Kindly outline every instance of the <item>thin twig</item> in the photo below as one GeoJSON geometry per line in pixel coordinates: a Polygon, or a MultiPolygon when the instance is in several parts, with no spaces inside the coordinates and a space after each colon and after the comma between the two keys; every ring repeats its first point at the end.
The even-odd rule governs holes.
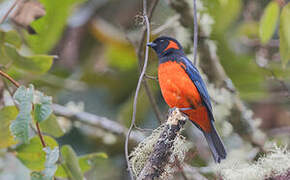
{"type": "Polygon", "coordinates": [[[41,141],[41,143],[44,149],[45,146],[46,148],[46,144],[43,137],[39,126],[39,122],[36,122],[37,132],[39,137],[41,141]]]}
{"type": "Polygon", "coordinates": [[[194,23],[194,44],[193,48],[194,58],[194,65],[196,65],[197,57],[197,50],[198,34],[198,29],[197,16],[196,1],[197,0],[193,0],[193,7],[194,23]]]}
{"type": "MultiPolygon", "coordinates": [[[[148,84],[147,79],[144,79],[143,82],[143,86],[144,84],[145,91],[148,97],[153,110],[160,124],[162,123],[163,116],[160,111],[157,104],[152,92],[151,91],[148,84]]],[[[142,34],[141,38],[138,45],[136,49],[136,53],[138,58],[138,67],[141,73],[141,70],[144,58],[143,53],[144,55],[144,42],[146,34],[147,29],[144,29],[141,34],[142,34]]],[[[155,0],[153,1],[152,1],[147,14],[146,12],[149,21],[151,20],[153,13],[157,5],[159,0],[155,0]]],[[[145,13],[147,9],[146,7],[145,11],[145,13]]],[[[143,10],[144,12],[144,8],[143,6],[143,10]]]]}
{"type": "MultiPolygon", "coordinates": [[[[149,48],[147,45],[145,49],[144,65],[140,76],[138,82],[135,94],[133,108],[133,112],[131,124],[128,131],[126,138],[125,145],[125,153],[128,169],[129,167],[130,176],[132,180],[134,179],[133,173],[130,166],[128,149],[128,145],[129,139],[132,129],[134,126],[136,118],[136,112],[138,96],[141,85],[142,82],[146,71],[148,60],[149,48]]],[[[150,40],[150,27],[149,20],[147,16],[147,1],[145,0],[143,0],[143,15],[145,20],[147,32],[147,36],[146,40],[148,44],[150,40]]]]}
{"type": "Polygon", "coordinates": [[[21,0],[15,0],[15,1],[11,7],[10,7],[1,20],[0,23],[1,25],[3,23],[11,12],[21,0]]]}
{"type": "Polygon", "coordinates": [[[19,86],[20,88],[20,84],[7,74],[4,72],[0,70],[0,75],[7,79],[8,80],[18,88],[19,86]]]}

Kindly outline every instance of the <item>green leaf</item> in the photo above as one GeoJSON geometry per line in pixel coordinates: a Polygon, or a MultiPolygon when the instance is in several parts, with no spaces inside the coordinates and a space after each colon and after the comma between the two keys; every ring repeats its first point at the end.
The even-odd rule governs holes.
{"type": "MultiPolygon", "coordinates": [[[[212,28],[213,32],[213,34],[220,34],[226,31],[231,24],[239,16],[242,6],[242,1],[240,0],[204,0],[202,1],[205,7],[207,7],[210,14],[213,19],[214,17],[214,23],[212,28]]],[[[211,23],[210,20],[208,20],[208,23],[211,23]]]]}
{"type": "Polygon", "coordinates": [[[35,101],[34,111],[34,115],[35,119],[37,122],[41,122],[45,120],[51,115],[52,111],[53,111],[51,106],[52,104],[52,98],[50,96],[46,96],[42,93],[38,91],[35,94],[37,101],[36,103],[35,101]]]}
{"type": "Polygon", "coordinates": [[[279,4],[275,1],[271,1],[267,6],[265,9],[260,22],[259,31],[259,36],[262,43],[262,44],[266,44],[272,37],[275,31],[279,15],[279,4]]]}
{"type": "Polygon", "coordinates": [[[4,40],[2,41],[5,42],[14,46],[17,48],[21,48],[20,47],[22,43],[21,38],[19,34],[19,33],[14,30],[11,30],[6,32],[0,29],[0,39],[4,40]]]}
{"type": "Polygon", "coordinates": [[[59,164],[55,173],[55,176],[61,178],[67,178],[68,176],[66,170],[65,171],[66,168],[64,164],[59,164]]]}
{"type": "Polygon", "coordinates": [[[56,147],[52,150],[51,151],[50,147],[45,147],[47,148],[43,148],[43,150],[46,154],[45,168],[43,171],[39,172],[35,172],[35,171],[31,173],[31,179],[34,180],[53,180],[54,175],[57,168],[57,165],[55,164],[57,161],[59,157],[59,151],[58,147],[56,147]]]}
{"type": "Polygon", "coordinates": [[[289,24],[290,16],[290,3],[288,3],[282,10],[280,18],[280,26],[279,30],[280,40],[280,54],[282,62],[283,67],[285,67],[288,62],[290,58],[290,22],[289,24]]]}
{"type": "Polygon", "coordinates": [[[14,106],[9,106],[2,108],[0,111],[0,125],[1,123],[0,130],[0,148],[6,148],[13,145],[17,143],[17,141],[15,141],[9,129],[9,128],[11,121],[16,119],[18,112],[17,108],[14,106]]]}
{"type": "MultiPolygon", "coordinates": [[[[46,154],[43,150],[43,148],[40,140],[38,136],[34,136],[29,142],[29,144],[23,144],[17,147],[16,151],[17,153],[16,155],[19,160],[28,168],[33,171],[41,171],[45,169],[45,166],[46,154]]],[[[52,148],[52,149],[58,146],[57,142],[51,137],[47,136],[44,136],[44,140],[47,146],[48,147],[52,148]]]]}
{"type": "Polygon", "coordinates": [[[259,31],[259,26],[257,22],[253,21],[247,21],[249,22],[245,22],[241,24],[238,28],[237,32],[239,36],[245,36],[250,39],[254,39],[258,37],[259,31]]]}
{"type": "Polygon", "coordinates": [[[60,126],[55,115],[53,114],[51,114],[48,118],[47,120],[43,121],[40,123],[40,127],[42,131],[42,132],[47,133],[55,137],[60,137],[64,135],[64,132],[60,126]]]}
{"type": "Polygon", "coordinates": [[[92,166],[96,160],[101,159],[107,159],[108,157],[106,153],[93,153],[91,154],[85,155],[79,158],[79,164],[81,169],[83,173],[89,171],[92,167],[92,166]]]}
{"type": "Polygon", "coordinates": [[[51,67],[53,62],[53,56],[43,55],[24,56],[19,53],[15,48],[6,44],[4,45],[6,57],[7,56],[12,61],[14,66],[23,70],[28,71],[31,73],[40,74],[46,73],[51,67]]]}
{"type": "Polygon", "coordinates": [[[63,167],[69,178],[69,179],[74,180],[80,180],[84,179],[83,175],[81,171],[81,169],[79,165],[77,156],[73,149],[70,146],[66,145],[62,147],[61,152],[64,161],[63,166],[63,167]]]}
{"type": "Polygon", "coordinates": [[[46,15],[39,19],[31,23],[32,28],[38,33],[35,35],[31,35],[27,34],[27,40],[29,45],[35,53],[47,53],[54,46],[61,36],[66,24],[67,20],[67,19],[72,11],[71,12],[73,5],[77,2],[81,2],[85,0],[60,0],[62,1],[56,0],[40,0],[40,1],[44,6],[46,11],[46,15]]]}
{"type": "Polygon", "coordinates": [[[13,97],[15,101],[19,106],[20,111],[16,118],[16,120],[12,121],[11,126],[10,124],[10,129],[15,138],[21,142],[28,143],[29,137],[29,124],[32,120],[31,112],[32,108],[32,104],[34,88],[31,84],[30,87],[26,89],[24,86],[20,86],[15,93],[13,97]]]}
{"type": "MultiPolygon", "coordinates": [[[[106,153],[91,153],[93,154],[88,154],[80,157],[78,158],[78,162],[81,169],[81,172],[84,173],[90,170],[95,163],[96,165],[96,161],[104,159],[107,159],[108,157],[106,153]]],[[[66,172],[63,166],[65,165],[59,165],[57,171],[56,170],[55,176],[63,178],[67,178],[68,177],[66,172]]]]}
{"type": "Polygon", "coordinates": [[[43,149],[46,153],[45,169],[41,172],[43,173],[45,178],[52,179],[52,178],[54,175],[57,169],[57,167],[56,163],[59,157],[59,151],[58,147],[55,147],[52,151],[50,147],[47,147],[43,149]]]}

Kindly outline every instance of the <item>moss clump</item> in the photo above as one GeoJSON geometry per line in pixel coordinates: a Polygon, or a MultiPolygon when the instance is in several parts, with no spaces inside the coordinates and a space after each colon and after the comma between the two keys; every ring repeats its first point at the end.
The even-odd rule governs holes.
{"type": "Polygon", "coordinates": [[[219,166],[218,169],[219,172],[223,178],[225,180],[239,179],[244,180],[258,180],[270,178],[278,176],[282,176],[289,172],[290,170],[290,153],[286,148],[282,148],[275,146],[274,146],[266,156],[262,157],[255,162],[250,164],[251,163],[230,162],[232,163],[226,161],[219,166]]]}
{"type": "MultiPolygon", "coordinates": [[[[152,134],[145,139],[140,143],[139,144],[130,155],[130,168],[132,168],[132,170],[135,176],[139,176],[140,172],[141,172],[154,148],[154,147],[158,140],[160,136],[160,135],[164,130],[167,124],[163,124],[160,126],[152,132],[152,134]]],[[[174,172],[174,167],[173,169],[172,165],[176,160],[181,163],[183,162],[185,155],[189,148],[189,143],[187,143],[184,137],[180,135],[179,135],[174,139],[174,144],[172,148],[172,153],[169,159],[169,164],[165,167],[165,171],[161,178],[164,179],[174,172]]]]}

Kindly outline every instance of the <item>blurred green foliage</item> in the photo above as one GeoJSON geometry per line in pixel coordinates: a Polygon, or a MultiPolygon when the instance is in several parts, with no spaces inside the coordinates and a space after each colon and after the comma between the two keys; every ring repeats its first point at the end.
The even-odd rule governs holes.
{"type": "Polygon", "coordinates": [[[280,18],[280,26],[279,30],[280,40],[280,53],[282,61],[284,68],[285,68],[287,64],[290,59],[290,25],[289,21],[290,15],[290,3],[288,3],[284,8],[283,6],[282,12],[280,18]]]}
{"type": "MultiPolygon", "coordinates": [[[[36,136],[31,139],[30,140],[28,144],[22,144],[18,147],[16,149],[17,155],[16,155],[19,160],[28,168],[33,171],[39,171],[44,170],[45,166],[46,154],[42,149],[43,148],[40,140],[39,137],[36,136]]],[[[58,146],[58,144],[53,138],[48,136],[44,136],[44,139],[47,145],[47,147],[49,147],[52,149],[58,146]]]]}
{"type": "MultiPolygon", "coordinates": [[[[17,29],[13,27],[9,30],[0,29],[0,63],[3,70],[23,84],[31,82],[40,90],[53,97],[53,103],[66,103],[70,101],[79,101],[85,104],[84,110],[99,115],[103,115],[119,122],[128,127],[131,121],[133,100],[139,73],[137,57],[135,53],[135,46],[126,41],[126,36],[135,40],[140,38],[138,32],[142,27],[134,23],[134,16],[140,13],[137,1],[124,1],[46,0],[40,0],[46,11],[46,15],[30,24],[38,34],[31,35],[22,29],[17,29]],[[82,25],[68,21],[70,15],[78,13],[74,10],[76,6],[82,12],[77,16],[82,25]],[[99,20],[110,22],[109,26],[104,26],[99,20]],[[124,25],[129,34],[119,27],[124,25]],[[76,61],[74,65],[70,64],[75,57],[76,61]],[[135,9],[130,6],[135,5],[135,9]]],[[[247,6],[250,1],[232,0],[203,0],[204,8],[201,13],[208,13],[213,19],[212,31],[210,37],[205,37],[214,41],[217,46],[217,54],[227,74],[232,80],[240,95],[247,103],[258,102],[265,99],[271,95],[271,88],[277,85],[266,79],[271,75],[266,69],[273,71],[277,77],[286,81],[290,80],[290,70],[287,64],[290,57],[290,48],[289,3],[283,7],[279,6],[275,1],[259,2],[260,7],[256,10],[258,15],[250,18],[246,17],[247,6]],[[261,67],[257,62],[257,50],[269,46],[272,40],[277,40],[280,36],[280,56],[285,69],[281,69],[281,61],[273,59],[278,47],[272,48],[265,67],[261,67]],[[253,46],[247,41],[262,43],[261,47],[253,46]]],[[[14,106],[3,107],[0,111],[0,121],[2,125],[0,129],[0,148],[9,148],[16,153],[17,158],[28,168],[34,172],[30,175],[37,180],[42,178],[46,160],[42,145],[35,133],[28,132],[32,130],[26,122],[40,122],[40,128],[45,135],[45,141],[51,149],[60,145],[61,157],[57,163],[56,177],[76,179],[83,179],[84,175],[93,179],[97,176],[101,179],[127,178],[125,174],[126,170],[123,157],[123,139],[94,128],[93,138],[86,134],[86,130],[78,131],[79,124],[71,123],[74,127],[72,131],[65,132],[62,128],[65,122],[51,112],[52,101],[44,95],[42,101],[34,102],[25,99],[19,100],[20,111],[14,106]],[[16,119],[19,112],[25,123],[20,123],[22,129],[19,138],[28,144],[16,141],[13,136],[8,127],[16,119]],[[34,110],[27,108],[23,116],[22,103],[26,105],[34,104],[34,110]],[[109,154],[97,153],[105,151],[109,154]]],[[[158,124],[143,86],[139,95],[137,113],[137,125],[154,127],[158,124]]],[[[175,14],[166,3],[160,2],[154,14],[151,25],[153,30],[158,27],[170,17],[175,14]]],[[[149,87],[157,101],[160,108],[165,113],[167,108],[161,95],[157,81],[147,79],[149,87]]],[[[150,59],[147,71],[149,75],[156,76],[158,63],[155,54],[150,59]]],[[[199,156],[192,164],[196,166],[206,166],[206,161],[199,156]]],[[[22,94],[27,99],[31,97],[22,94]]]]}
{"type": "Polygon", "coordinates": [[[61,36],[66,25],[67,19],[69,16],[75,3],[79,3],[84,1],[86,0],[61,0],[63,1],[55,0],[40,0],[40,1],[44,6],[46,11],[46,15],[44,17],[37,20],[33,22],[31,26],[34,28],[37,33],[37,35],[31,35],[27,34],[27,39],[29,47],[36,53],[46,53],[53,48],[53,47],[57,42],[61,36]]]}
{"type": "Polygon", "coordinates": [[[1,124],[0,129],[0,148],[6,148],[13,145],[17,143],[17,142],[12,135],[9,129],[11,122],[12,121],[16,119],[18,112],[17,108],[14,106],[9,106],[2,108],[0,111],[0,120],[1,124]]]}
{"type": "Polygon", "coordinates": [[[271,39],[275,31],[279,15],[279,5],[277,2],[273,1],[269,3],[265,9],[262,17],[260,21],[260,27],[259,32],[260,38],[262,43],[265,44],[271,39]]]}

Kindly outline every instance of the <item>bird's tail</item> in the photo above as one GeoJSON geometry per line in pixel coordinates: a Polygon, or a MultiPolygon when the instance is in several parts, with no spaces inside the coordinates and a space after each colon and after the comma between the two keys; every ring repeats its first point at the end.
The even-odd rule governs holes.
{"type": "Polygon", "coordinates": [[[213,156],[215,162],[220,163],[221,160],[226,158],[227,153],[226,152],[225,148],[222,142],[222,141],[217,133],[217,132],[213,124],[212,123],[212,127],[210,132],[205,132],[203,131],[205,137],[207,141],[213,156]]]}

